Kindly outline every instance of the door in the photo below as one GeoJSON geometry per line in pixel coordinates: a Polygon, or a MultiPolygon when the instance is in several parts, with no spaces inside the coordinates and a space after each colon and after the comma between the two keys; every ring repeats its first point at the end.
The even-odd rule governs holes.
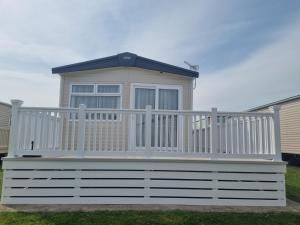
{"type": "MultiPolygon", "coordinates": [[[[180,87],[166,86],[147,86],[135,85],[133,88],[133,102],[132,106],[136,109],[145,109],[147,105],[151,105],[154,110],[179,110],[180,91],[180,87]]],[[[154,148],[159,148],[178,147],[178,115],[152,115],[151,132],[151,146],[154,148]]],[[[133,126],[135,130],[135,138],[132,140],[136,149],[141,149],[145,147],[145,119],[146,119],[144,114],[137,114],[134,118],[133,126]]]]}

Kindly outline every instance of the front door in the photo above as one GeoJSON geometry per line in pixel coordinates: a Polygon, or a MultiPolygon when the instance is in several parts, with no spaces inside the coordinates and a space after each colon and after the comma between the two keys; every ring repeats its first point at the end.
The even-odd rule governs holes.
{"type": "MultiPolygon", "coordinates": [[[[145,109],[147,105],[151,105],[153,110],[178,110],[179,108],[180,89],[178,87],[168,86],[150,86],[135,85],[133,88],[133,103],[134,109],[145,109]]],[[[178,143],[178,115],[164,115],[160,114],[156,116],[154,114],[152,117],[151,132],[151,146],[154,148],[160,148],[177,147],[178,143]]],[[[145,114],[136,114],[133,125],[135,130],[135,138],[132,140],[136,149],[141,149],[145,147],[145,114]]]]}

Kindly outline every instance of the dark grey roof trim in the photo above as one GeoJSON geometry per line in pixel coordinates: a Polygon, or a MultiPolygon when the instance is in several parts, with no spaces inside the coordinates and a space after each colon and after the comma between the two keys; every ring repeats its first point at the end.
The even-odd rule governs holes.
{"type": "Polygon", "coordinates": [[[125,52],[120,54],[103,58],[87,61],[58,67],[52,68],[52,74],[60,73],[64,73],[81,71],[99,69],[118,67],[134,67],[151,70],[162,72],[171,73],[191,77],[198,77],[199,73],[198,72],[179,67],[161,62],[139,56],[133,53],[125,52]]]}
{"type": "Polygon", "coordinates": [[[291,101],[295,100],[300,99],[300,95],[295,95],[297,96],[294,96],[280,100],[270,103],[263,105],[253,108],[252,108],[247,111],[254,111],[266,108],[272,106],[281,104],[291,101]]]}

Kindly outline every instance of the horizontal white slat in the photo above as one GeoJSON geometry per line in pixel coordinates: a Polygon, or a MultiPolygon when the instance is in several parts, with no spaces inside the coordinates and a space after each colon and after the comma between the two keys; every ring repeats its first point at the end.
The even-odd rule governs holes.
{"type": "Polygon", "coordinates": [[[284,190],[285,186],[284,182],[240,182],[225,181],[221,181],[217,182],[217,188],[230,189],[260,189],[277,190],[284,190]]]}
{"type": "Polygon", "coordinates": [[[12,189],[8,187],[5,193],[5,196],[80,196],[134,196],[143,196],[144,194],[144,189],[126,188],[71,188],[73,189],[67,188],[16,188],[12,189]]]}
{"type": "Polygon", "coordinates": [[[25,180],[17,180],[7,179],[5,183],[5,186],[10,187],[75,187],[73,186],[80,187],[144,187],[145,185],[145,181],[143,180],[112,180],[108,179],[100,180],[96,179],[86,180],[79,179],[73,180],[29,180],[31,179],[25,180]]]}
{"type": "Polygon", "coordinates": [[[285,200],[258,200],[246,199],[248,200],[240,199],[194,199],[190,198],[186,199],[182,198],[150,198],[146,200],[145,198],[131,198],[127,197],[119,198],[114,198],[108,197],[104,198],[99,197],[79,198],[74,197],[70,198],[62,198],[64,197],[56,198],[8,198],[4,197],[3,202],[7,204],[28,204],[30,201],[30,204],[100,204],[98,203],[105,204],[163,204],[200,205],[210,205],[245,206],[285,206],[286,203],[285,200]]]}
{"type": "Polygon", "coordinates": [[[189,189],[150,189],[150,195],[153,196],[162,196],[166,197],[170,196],[181,197],[213,197],[215,191],[213,190],[207,190],[189,189]]]}
{"type": "Polygon", "coordinates": [[[184,180],[151,180],[148,182],[148,186],[151,187],[163,187],[184,188],[211,188],[213,184],[213,181],[202,181],[184,180]]]}
{"type": "Polygon", "coordinates": [[[284,198],[284,192],[282,191],[252,191],[228,190],[218,190],[217,195],[218,197],[229,198],[284,198]]]}
{"type": "Polygon", "coordinates": [[[35,170],[29,171],[25,171],[7,170],[6,173],[8,178],[143,178],[144,176],[144,171],[61,171],[63,170],[57,171],[39,171],[35,170]]]}
{"type": "Polygon", "coordinates": [[[149,160],[141,159],[105,159],[101,158],[87,159],[78,159],[74,158],[62,159],[59,158],[55,159],[26,159],[22,158],[15,160],[9,160],[4,158],[2,169],[51,169],[55,168],[64,169],[112,169],[129,170],[127,169],[136,170],[165,170],[210,171],[247,172],[268,172],[285,173],[285,168],[284,163],[257,161],[230,161],[222,160],[214,161],[200,160],[192,161],[194,160],[158,159],[147,159],[149,160]]]}

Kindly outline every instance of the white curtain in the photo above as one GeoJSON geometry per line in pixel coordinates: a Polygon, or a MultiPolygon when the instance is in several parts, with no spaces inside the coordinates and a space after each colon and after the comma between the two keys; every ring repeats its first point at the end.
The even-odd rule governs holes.
{"type": "Polygon", "coordinates": [[[71,107],[76,108],[78,108],[80,104],[85,104],[87,108],[97,108],[97,97],[95,96],[71,96],[71,107]]]}
{"type": "Polygon", "coordinates": [[[80,104],[85,104],[87,108],[120,108],[120,97],[118,96],[76,96],[72,96],[71,99],[71,107],[76,108],[78,108],[80,104]]]}
{"type": "Polygon", "coordinates": [[[151,105],[154,110],[155,106],[155,89],[139,88],[135,88],[135,108],[138,109],[145,109],[146,105],[151,105]]]}
{"type": "Polygon", "coordinates": [[[178,110],[178,90],[172,89],[159,89],[159,104],[158,108],[160,109],[173,110],[178,110]]]}
{"type": "Polygon", "coordinates": [[[98,103],[97,107],[100,108],[112,108],[117,109],[115,108],[120,108],[120,97],[116,96],[100,96],[98,97],[97,98],[98,103]]]}

